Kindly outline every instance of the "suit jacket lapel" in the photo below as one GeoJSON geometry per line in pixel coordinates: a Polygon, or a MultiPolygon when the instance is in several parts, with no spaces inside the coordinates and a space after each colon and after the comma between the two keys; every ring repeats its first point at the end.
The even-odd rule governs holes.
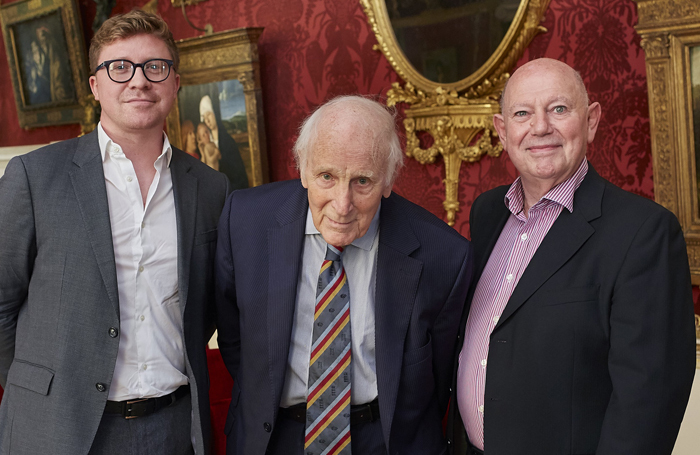
{"type": "Polygon", "coordinates": [[[395,206],[393,196],[387,199],[383,199],[380,213],[379,242],[376,277],[375,308],[375,355],[381,420],[385,440],[388,444],[396,403],[401,374],[404,343],[415,300],[423,263],[411,257],[411,253],[421,246],[410,227],[410,220],[406,220],[395,206]]]}
{"type": "Polygon", "coordinates": [[[287,366],[296,299],[298,280],[303,254],[306,216],[308,208],[307,191],[300,184],[275,214],[278,225],[268,229],[268,250],[266,254],[269,272],[268,279],[267,320],[270,378],[274,388],[272,403],[279,404],[287,366]]]}
{"type": "Polygon", "coordinates": [[[573,213],[563,210],[543,240],[527,267],[506,306],[494,330],[504,323],[526,300],[572,257],[595,231],[589,222],[600,216],[602,199],[604,190],[604,180],[600,178],[591,165],[585,178],[575,195],[573,213]]]}
{"type": "Polygon", "coordinates": [[[190,270],[190,259],[194,242],[197,202],[198,179],[189,173],[191,167],[183,157],[180,151],[173,148],[170,170],[172,179],[177,228],[178,258],[177,270],[178,274],[178,285],[181,314],[184,314],[188,293],[190,270]]]}
{"type": "Polygon", "coordinates": [[[70,171],[70,176],[89,241],[93,249],[100,272],[109,298],[119,318],[119,306],[115,260],[113,246],[107,194],[100,150],[96,130],[88,135],[79,138],[73,161],[76,167],[70,171]]]}

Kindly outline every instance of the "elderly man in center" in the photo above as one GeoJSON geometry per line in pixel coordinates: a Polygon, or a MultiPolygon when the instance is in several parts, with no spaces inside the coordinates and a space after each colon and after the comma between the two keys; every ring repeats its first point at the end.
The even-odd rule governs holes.
{"type": "Polygon", "coordinates": [[[232,193],[222,214],[216,260],[218,329],[221,354],[234,380],[232,400],[225,427],[228,455],[254,455],[387,454],[426,455],[447,453],[441,422],[447,407],[452,362],[458,325],[472,273],[470,245],[464,238],[432,214],[392,192],[392,186],[403,159],[393,116],[382,104],[354,95],[333,99],[318,109],[304,122],[294,149],[301,180],[281,182],[232,193]]]}

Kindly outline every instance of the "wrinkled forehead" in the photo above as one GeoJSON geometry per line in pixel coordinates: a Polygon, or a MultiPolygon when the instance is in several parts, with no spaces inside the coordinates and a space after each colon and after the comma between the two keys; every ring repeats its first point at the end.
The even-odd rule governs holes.
{"type": "Polygon", "coordinates": [[[563,101],[577,104],[586,105],[587,96],[585,86],[579,75],[570,66],[556,61],[547,60],[531,62],[518,69],[509,80],[504,91],[504,107],[531,102],[535,99],[546,102],[563,101]]]}

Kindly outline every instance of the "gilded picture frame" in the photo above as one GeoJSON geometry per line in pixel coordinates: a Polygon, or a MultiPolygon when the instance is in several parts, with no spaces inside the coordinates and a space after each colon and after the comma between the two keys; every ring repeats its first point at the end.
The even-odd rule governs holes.
{"type": "Polygon", "coordinates": [[[700,286],[700,4],[695,0],[635,0],[638,5],[639,24],[635,27],[642,39],[641,44],[645,52],[650,115],[655,200],[676,214],[683,229],[686,242],[693,284],[700,286]]]}
{"type": "Polygon", "coordinates": [[[20,126],[26,129],[59,124],[82,123],[85,116],[84,104],[90,96],[85,46],[80,18],[75,0],[23,0],[0,7],[0,16],[18,116],[20,126]]]}
{"type": "Polygon", "coordinates": [[[173,144],[227,175],[234,189],[255,186],[268,182],[267,154],[257,42],[263,28],[242,28],[205,36],[181,40],[177,44],[180,55],[180,89],[177,100],[166,121],[169,140],[173,144]]]}

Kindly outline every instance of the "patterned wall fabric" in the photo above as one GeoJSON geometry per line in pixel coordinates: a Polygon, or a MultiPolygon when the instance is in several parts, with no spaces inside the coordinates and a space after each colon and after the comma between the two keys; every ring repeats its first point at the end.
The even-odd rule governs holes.
{"type": "MultiPolygon", "coordinates": [[[[383,95],[398,77],[383,56],[371,48],[376,42],[358,2],[346,0],[210,0],[187,9],[190,20],[201,28],[209,22],[218,31],[246,26],[265,26],[260,43],[261,72],[271,180],[283,180],[297,177],[290,151],[300,122],[311,109],[335,95],[354,93],[383,95]]],[[[637,21],[636,6],[632,0],[552,0],[543,23],[549,32],[537,36],[517,65],[542,55],[564,61],[580,71],[593,99],[603,105],[603,121],[588,156],[599,173],[622,188],[653,199],[652,163],[644,54],[634,27],[637,21]]],[[[468,209],[478,194],[495,186],[512,182],[517,173],[505,153],[498,159],[485,158],[477,164],[462,166],[459,198],[462,204],[454,228],[468,237],[468,209]]],[[[0,129],[0,146],[42,143],[69,138],[79,133],[76,125],[24,131],[18,127],[6,56],[0,59],[0,111],[4,120],[0,129]]],[[[444,192],[442,164],[425,166],[407,158],[405,169],[394,190],[444,218],[442,203],[444,192]]],[[[180,10],[172,7],[169,0],[159,0],[158,11],[172,27],[176,40],[201,34],[188,26],[180,10]]],[[[96,7],[93,0],[79,0],[84,29],[89,36],[96,7]]],[[[143,4],[146,0],[119,0],[113,12],[124,12],[143,4]]]]}

